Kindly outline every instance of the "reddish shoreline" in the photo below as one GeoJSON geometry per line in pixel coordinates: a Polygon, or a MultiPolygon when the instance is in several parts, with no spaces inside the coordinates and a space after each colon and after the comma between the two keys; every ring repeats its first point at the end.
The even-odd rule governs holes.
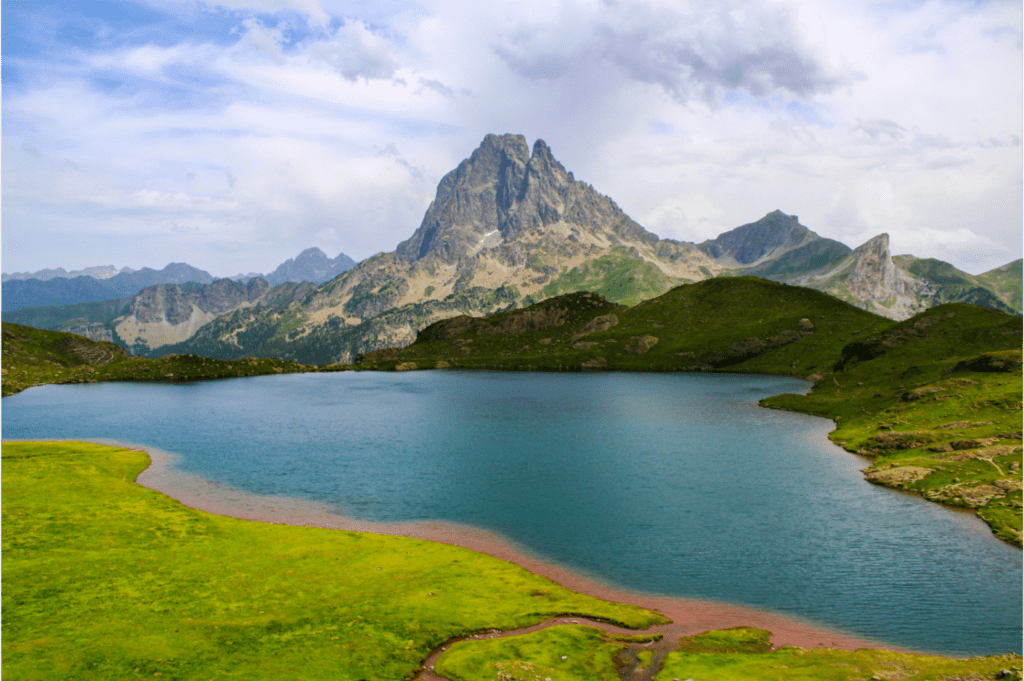
{"type": "Polygon", "coordinates": [[[93,440],[98,443],[142,451],[149,455],[151,463],[136,479],[138,484],[171,497],[192,508],[220,515],[259,522],[346,530],[415,538],[453,545],[486,554],[517,565],[577,592],[605,600],[631,604],[660,612],[673,621],[669,624],[652,627],[644,631],[662,633],[668,641],[709,630],[741,626],[753,626],[773,632],[773,646],[828,647],[850,650],[861,648],[897,648],[832,630],[788,616],[747,607],[715,602],[628,592],[531,555],[505,538],[479,528],[438,521],[379,523],[343,517],[327,504],[280,497],[258,495],[223,486],[172,468],[177,456],[152,447],[111,440],[93,440]]]}

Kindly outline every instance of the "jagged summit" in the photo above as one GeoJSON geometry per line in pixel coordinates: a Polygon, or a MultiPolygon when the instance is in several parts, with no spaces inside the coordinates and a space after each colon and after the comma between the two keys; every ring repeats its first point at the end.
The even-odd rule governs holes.
{"type": "Polygon", "coordinates": [[[454,263],[462,256],[476,254],[482,247],[491,248],[529,236],[542,236],[553,225],[572,225],[579,229],[604,231],[613,227],[624,228],[633,237],[652,244],[659,240],[628,218],[611,199],[598,193],[588,185],[577,181],[553,155],[547,144],[541,139],[536,140],[531,153],[524,136],[512,134],[498,135],[488,134],[471,156],[443,178],[419,228],[410,239],[398,245],[397,254],[408,261],[416,261],[432,254],[447,263],[454,263]]]}

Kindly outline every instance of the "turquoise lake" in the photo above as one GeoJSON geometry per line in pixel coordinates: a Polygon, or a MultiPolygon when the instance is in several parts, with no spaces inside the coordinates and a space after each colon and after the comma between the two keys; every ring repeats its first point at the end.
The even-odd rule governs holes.
{"type": "Polygon", "coordinates": [[[374,521],[447,520],[493,530],[544,557],[631,590],[716,600],[787,613],[892,645],[956,655],[1021,652],[1022,552],[996,539],[978,518],[866,483],[860,471],[869,463],[829,443],[830,421],[757,407],[757,399],[778,393],[807,391],[808,383],[787,378],[733,375],[435,373],[350,373],[291,375],[184,384],[100,384],[36,387],[2,401],[3,438],[105,438],[150,445],[179,455],[182,470],[246,491],[326,502],[343,514],[374,521]]]}

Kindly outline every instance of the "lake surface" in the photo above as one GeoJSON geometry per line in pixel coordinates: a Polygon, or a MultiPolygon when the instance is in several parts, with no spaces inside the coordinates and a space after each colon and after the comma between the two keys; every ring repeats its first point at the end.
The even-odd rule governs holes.
{"type": "Polygon", "coordinates": [[[181,455],[180,469],[244,491],[327,502],[346,515],[375,521],[446,520],[494,530],[541,556],[631,590],[723,601],[782,612],[899,646],[959,655],[1021,652],[1022,552],[995,539],[980,520],[906,494],[869,485],[858,470],[869,463],[829,443],[830,421],[757,407],[757,399],[782,392],[805,392],[808,383],[779,377],[634,374],[536,374],[419,372],[290,375],[187,384],[100,384],[38,387],[2,400],[3,438],[108,438],[149,445],[181,455]]]}

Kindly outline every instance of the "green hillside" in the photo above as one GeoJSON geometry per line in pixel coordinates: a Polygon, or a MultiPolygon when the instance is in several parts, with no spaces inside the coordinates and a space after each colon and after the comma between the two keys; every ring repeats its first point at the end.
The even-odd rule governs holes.
{"type": "Polygon", "coordinates": [[[962,304],[941,305],[874,335],[863,335],[843,348],[831,375],[817,382],[809,396],[785,395],[765,399],[762,404],[833,418],[839,427],[829,436],[841,446],[874,459],[874,466],[867,471],[869,481],[922,494],[933,501],[976,510],[1002,539],[1021,545],[1021,321],[984,307],[962,304]]]}
{"type": "Polygon", "coordinates": [[[2,322],[2,395],[6,396],[36,385],[55,383],[78,383],[104,381],[176,382],[311,371],[316,369],[293,362],[272,358],[223,361],[188,355],[171,355],[157,359],[129,357],[124,349],[112,343],[93,341],[78,335],[55,331],[47,331],[11,323],[2,322]]]}
{"type": "Polygon", "coordinates": [[[1022,288],[1024,288],[1024,260],[1019,259],[1012,262],[984,273],[975,276],[978,281],[995,292],[1003,301],[1019,312],[1024,311],[1024,301],[1022,301],[1022,288]]]}
{"type": "Polygon", "coordinates": [[[363,367],[387,368],[413,363],[418,368],[432,368],[440,361],[453,368],[486,368],[531,370],[724,371],[784,374],[802,376],[829,368],[849,336],[887,329],[897,323],[847,304],[820,292],[749,277],[715,279],[682,286],[630,308],[613,304],[593,293],[575,293],[552,298],[524,310],[511,310],[481,319],[465,317],[441,321],[421,331],[415,343],[401,350],[392,349],[365,354],[361,361],[363,367]]]}
{"type": "Polygon", "coordinates": [[[1017,261],[983,274],[975,276],[962,271],[947,262],[931,258],[916,258],[905,256],[897,256],[893,259],[910,274],[931,284],[936,292],[932,300],[933,304],[961,302],[988,307],[1012,314],[1020,314],[1022,310],[1020,296],[1022,276],[1021,261],[1017,261]]]}

